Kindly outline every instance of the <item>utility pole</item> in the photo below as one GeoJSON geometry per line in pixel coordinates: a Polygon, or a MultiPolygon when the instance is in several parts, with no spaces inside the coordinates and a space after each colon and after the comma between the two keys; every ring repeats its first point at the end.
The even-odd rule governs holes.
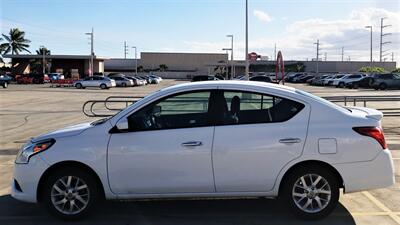
{"type": "Polygon", "coordinates": [[[45,74],[45,51],[48,50],[44,47],[46,46],[41,45],[40,47],[42,51],[42,73],[45,74]]]}
{"type": "Polygon", "coordinates": [[[230,61],[231,67],[231,79],[233,79],[235,73],[234,72],[233,54],[233,35],[226,35],[226,37],[230,37],[231,39],[231,48],[225,48],[222,50],[226,50],[226,51],[228,55],[228,51],[231,51],[231,57],[230,61]]]}
{"type": "Polygon", "coordinates": [[[319,64],[318,60],[319,62],[319,55],[320,55],[319,51],[320,51],[319,47],[320,45],[319,40],[318,38],[316,43],[313,43],[317,45],[316,61],[316,73],[318,77],[319,71],[319,67],[318,62],[319,64]]]}
{"type": "Polygon", "coordinates": [[[342,63],[344,59],[344,47],[342,47],[341,58],[342,63]]]}
{"type": "Polygon", "coordinates": [[[276,57],[276,53],[277,47],[275,42],[274,51],[274,55],[273,59],[275,62],[277,55],[276,57]]]}
{"type": "Polygon", "coordinates": [[[126,59],[126,55],[128,54],[128,47],[126,43],[126,41],[124,41],[124,59],[126,59]]]}
{"type": "Polygon", "coordinates": [[[327,61],[327,52],[325,52],[324,55],[324,61],[327,61]]]}
{"type": "Polygon", "coordinates": [[[92,31],[89,33],[85,33],[86,35],[90,35],[91,52],[90,57],[91,55],[90,60],[90,71],[89,76],[93,76],[93,72],[94,58],[94,30],[92,26],[92,31]]]}
{"type": "Polygon", "coordinates": [[[245,72],[246,80],[249,80],[249,64],[248,47],[248,0],[246,0],[246,4],[245,11],[246,9],[245,16],[245,72]]]}
{"type": "Polygon", "coordinates": [[[137,64],[137,48],[138,47],[134,46],[131,48],[135,49],[135,75],[137,75],[137,67],[138,69],[137,64]]]}
{"type": "Polygon", "coordinates": [[[370,28],[370,67],[372,67],[372,63],[373,59],[372,58],[373,44],[372,40],[373,32],[372,25],[364,27],[366,28],[370,28]]]}
{"type": "Polygon", "coordinates": [[[392,42],[383,42],[383,37],[387,35],[389,35],[392,33],[383,33],[383,29],[392,25],[383,25],[383,22],[385,18],[386,20],[385,16],[384,18],[381,18],[380,33],[380,62],[382,62],[382,53],[383,53],[382,49],[383,45],[391,43],[392,42]]]}
{"type": "Polygon", "coordinates": [[[391,55],[393,56],[391,56],[392,60],[393,63],[394,61],[394,53],[393,51],[391,55]]]}

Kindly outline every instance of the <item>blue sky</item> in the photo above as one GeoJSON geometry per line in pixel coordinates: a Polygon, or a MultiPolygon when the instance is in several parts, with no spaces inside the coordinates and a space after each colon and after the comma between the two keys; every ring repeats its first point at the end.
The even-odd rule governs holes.
{"type": "MultiPolygon", "coordinates": [[[[222,48],[231,46],[226,34],[233,34],[235,41],[235,58],[240,59],[244,57],[244,0],[79,0],[1,0],[1,32],[6,34],[11,27],[18,27],[26,32],[26,37],[32,41],[30,50],[35,50],[41,45],[45,45],[55,54],[89,54],[88,36],[83,35],[94,27],[95,39],[95,51],[97,55],[123,58],[123,44],[126,40],[129,46],[137,46],[139,51],[183,52],[223,52],[222,48]]],[[[254,51],[262,55],[272,56],[275,42],[286,59],[310,59],[315,57],[315,41],[320,38],[322,53],[327,53],[328,60],[337,60],[341,58],[341,48],[345,46],[345,59],[358,60],[366,60],[369,56],[369,32],[363,26],[373,24],[374,30],[374,60],[378,60],[379,22],[380,17],[387,16],[386,22],[392,24],[386,31],[394,33],[386,38],[393,43],[384,47],[394,52],[396,60],[400,62],[400,0],[249,0],[249,51],[254,51]]],[[[130,49],[128,57],[133,57],[133,49],[130,49]]],[[[391,54],[387,57],[391,61],[391,54]]]]}

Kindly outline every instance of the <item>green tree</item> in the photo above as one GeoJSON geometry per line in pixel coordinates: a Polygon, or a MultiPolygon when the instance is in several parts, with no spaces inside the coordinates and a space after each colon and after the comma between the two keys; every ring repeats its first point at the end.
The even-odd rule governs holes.
{"type": "Polygon", "coordinates": [[[400,68],[398,68],[394,70],[393,69],[392,73],[400,73],[400,68]]]}
{"type": "Polygon", "coordinates": [[[384,73],[386,72],[384,68],[380,67],[374,67],[366,66],[361,68],[360,67],[359,72],[372,73],[384,73]]]}
{"type": "Polygon", "coordinates": [[[160,64],[159,67],[160,71],[166,71],[168,68],[168,66],[164,64],[160,64]]]}
{"type": "Polygon", "coordinates": [[[13,55],[25,51],[30,53],[29,49],[28,51],[30,40],[26,39],[25,38],[25,32],[21,31],[17,28],[13,28],[9,30],[9,35],[2,34],[2,35],[6,41],[7,42],[0,45],[0,49],[4,49],[2,54],[6,54],[10,53],[13,55]]]}
{"type": "Polygon", "coordinates": [[[44,47],[42,47],[37,50],[36,51],[37,54],[40,55],[44,55],[42,54],[46,55],[50,55],[51,53],[51,51],[44,47]]]}

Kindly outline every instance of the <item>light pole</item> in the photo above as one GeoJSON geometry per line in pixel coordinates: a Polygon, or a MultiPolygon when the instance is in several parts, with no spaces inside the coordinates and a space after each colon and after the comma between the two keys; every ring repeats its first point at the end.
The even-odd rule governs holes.
{"type": "Polygon", "coordinates": [[[233,47],[233,35],[226,35],[226,36],[231,38],[231,79],[233,79],[235,74],[234,69],[233,54],[234,54],[233,47]]]}
{"type": "Polygon", "coordinates": [[[94,56],[94,50],[93,41],[94,37],[92,36],[94,36],[93,27],[92,30],[90,33],[85,33],[85,34],[90,36],[91,46],[91,52],[90,56],[91,54],[90,61],[90,74],[88,75],[93,76],[93,67],[94,61],[93,63],[94,59],[93,60],[94,56]]]}
{"type": "MultiPolygon", "coordinates": [[[[230,48],[224,48],[221,50],[226,51],[227,57],[228,55],[228,51],[232,51],[232,49],[230,48]]],[[[228,73],[227,73],[225,78],[228,79],[228,73]]],[[[229,61],[229,60],[228,59],[228,61],[229,61]]],[[[232,63],[231,62],[231,64],[232,64],[232,63]]],[[[225,65],[225,67],[226,67],[226,66],[225,65]]],[[[231,72],[232,72],[232,71],[231,70],[231,72]]]]}
{"type": "Polygon", "coordinates": [[[246,0],[246,4],[245,11],[246,9],[245,16],[245,72],[246,80],[249,80],[249,67],[248,50],[248,0],[246,0]]]}
{"type": "Polygon", "coordinates": [[[372,60],[374,59],[372,59],[373,43],[372,39],[373,33],[373,31],[372,26],[365,26],[365,28],[370,28],[370,67],[372,67],[372,60]]]}
{"type": "Polygon", "coordinates": [[[40,47],[42,51],[42,73],[45,74],[45,53],[47,49],[46,50],[45,46],[41,45],[40,47]]]}
{"type": "Polygon", "coordinates": [[[137,64],[137,47],[135,46],[131,47],[135,50],[135,75],[137,75],[137,67],[138,69],[137,64]]]}

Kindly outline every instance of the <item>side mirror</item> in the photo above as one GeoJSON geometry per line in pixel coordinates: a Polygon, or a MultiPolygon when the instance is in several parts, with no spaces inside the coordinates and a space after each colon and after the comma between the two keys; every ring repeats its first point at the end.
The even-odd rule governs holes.
{"type": "Polygon", "coordinates": [[[126,117],[121,119],[117,122],[116,126],[119,131],[129,130],[127,129],[129,129],[129,125],[128,120],[126,117]]]}

